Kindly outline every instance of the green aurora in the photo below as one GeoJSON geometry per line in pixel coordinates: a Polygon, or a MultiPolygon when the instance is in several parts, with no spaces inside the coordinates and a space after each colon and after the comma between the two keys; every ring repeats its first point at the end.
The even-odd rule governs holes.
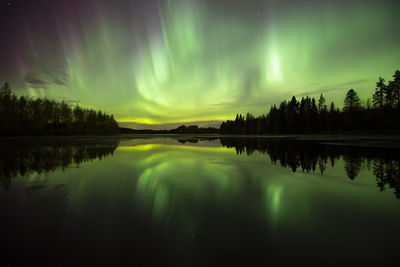
{"type": "MultiPolygon", "coordinates": [[[[139,128],[155,124],[208,121],[216,121],[234,118],[236,113],[247,113],[260,114],[268,111],[270,105],[293,96],[319,96],[322,92],[327,99],[341,105],[346,91],[353,87],[364,100],[371,95],[379,75],[388,79],[400,65],[399,4],[393,1],[220,1],[170,0],[169,1],[88,1],[83,4],[73,1],[62,3],[57,10],[55,3],[41,8],[41,17],[31,20],[36,14],[33,8],[26,8],[24,15],[14,17],[18,48],[23,49],[6,56],[10,63],[7,68],[0,68],[0,81],[8,79],[18,94],[27,94],[33,97],[45,97],[74,102],[79,101],[80,105],[101,109],[113,114],[122,125],[139,128]],[[46,8],[52,11],[45,13],[46,8]]],[[[18,8],[9,5],[8,17],[18,8]]]]}

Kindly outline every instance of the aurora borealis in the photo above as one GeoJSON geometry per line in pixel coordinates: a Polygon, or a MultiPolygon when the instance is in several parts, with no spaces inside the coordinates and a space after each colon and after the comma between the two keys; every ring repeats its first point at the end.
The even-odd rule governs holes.
{"type": "Polygon", "coordinates": [[[0,83],[8,80],[16,93],[64,100],[113,113],[121,124],[139,128],[147,125],[202,121],[215,121],[233,118],[237,112],[259,114],[267,111],[269,105],[293,96],[318,95],[323,92],[328,100],[341,104],[347,89],[354,88],[364,99],[370,95],[379,76],[389,78],[400,66],[399,1],[343,1],[313,0],[305,1],[173,0],[118,0],[114,1],[98,0],[10,1],[1,1],[0,83]]]}

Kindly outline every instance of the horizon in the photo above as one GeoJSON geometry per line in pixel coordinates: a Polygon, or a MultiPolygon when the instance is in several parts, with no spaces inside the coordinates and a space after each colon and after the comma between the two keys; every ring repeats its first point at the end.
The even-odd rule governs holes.
{"type": "Polygon", "coordinates": [[[14,0],[1,4],[0,28],[4,34],[4,40],[0,45],[0,55],[3,61],[0,67],[0,82],[8,81],[16,94],[49,98],[98,109],[113,114],[120,125],[133,125],[137,129],[171,129],[181,125],[216,125],[225,120],[233,119],[237,113],[267,114],[270,106],[295,96],[298,100],[307,95],[316,98],[322,93],[330,104],[332,100],[337,106],[342,107],[345,93],[353,87],[363,100],[372,95],[379,76],[389,80],[399,66],[400,58],[400,36],[396,34],[400,19],[396,12],[400,6],[397,1],[315,1],[254,1],[250,4],[239,1],[157,1],[84,1],[38,1],[14,0]]]}
{"type": "Polygon", "coordinates": [[[127,121],[118,121],[119,127],[126,128],[128,128],[138,130],[168,130],[175,129],[180,126],[183,125],[188,126],[192,125],[196,125],[199,127],[206,128],[210,127],[215,128],[219,128],[222,122],[222,120],[220,121],[216,120],[213,120],[209,121],[200,121],[178,122],[173,123],[151,124],[139,123],[127,121]]]}

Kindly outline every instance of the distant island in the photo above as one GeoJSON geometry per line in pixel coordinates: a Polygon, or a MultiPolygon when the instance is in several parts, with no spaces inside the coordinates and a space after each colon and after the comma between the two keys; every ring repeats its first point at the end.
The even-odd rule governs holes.
{"type": "Polygon", "coordinates": [[[124,134],[217,134],[219,133],[219,129],[211,127],[203,128],[205,127],[199,127],[196,125],[190,125],[188,126],[182,125],[174,129],[166,130],[149,130],[151,129],[138,130],[127,128],[120,128],[120,132],[124,134]]]}
{"type": "Polygon", "coordinates": [[[305,96],[299,102],[294,95],[290,101],[282,101],[279,106],[273,105],[268,113],[257,117],[249,113],[245,115],[237,114],[235,120],[229,120],[222,122],[219,129],[210,127],[204,128],[193,125],[187,126],[183,125],[171,130],[138,130],[119,127],[113,116],[100,111],[82,108],[78,105],[72,106],[63,101],[59,102],[52,100],[39,98],[34,100],[24,96],[18,97],[12,93],[9,84],[5,83],[0,90],[0,135],[4,136],[23,135],[69,135],[92,134],[200,134],[249,135],[255,134],[259,135],[266,134],[356,134],[360,133],[370,134],[400,134],[400,71],[396,70],[391,81],[386,82],[381,76],[377,82],[373,97],[362,103],[355,89],[349,89],[344,99],[344,108],[339,110],[333,101],[328,106],[322,93],[317,101],[314,97],[305,96]]]}

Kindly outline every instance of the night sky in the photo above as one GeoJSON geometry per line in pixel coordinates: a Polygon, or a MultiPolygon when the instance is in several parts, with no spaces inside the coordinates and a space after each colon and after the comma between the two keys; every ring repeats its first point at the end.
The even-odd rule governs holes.
{"type": "Polygon", "coordinates": [[[371,95],[379,75],[389,79],[396,69],[400,69],[400,1],[300,0],[285,1],[199,0],[52,0],[0,1],[0,82],[8,81],[15,93],[66,101],[112,113],[121,124],[139,128],[149,124],[159,124],[232,119],[237,112],[259,114],[267,112],[270,104],[276,104],[295,95],[299,97],[307,95],[318,97],[323,92],[327,99],[341,105],[347,90],[353,87],[364,100],[371,95]]]}

